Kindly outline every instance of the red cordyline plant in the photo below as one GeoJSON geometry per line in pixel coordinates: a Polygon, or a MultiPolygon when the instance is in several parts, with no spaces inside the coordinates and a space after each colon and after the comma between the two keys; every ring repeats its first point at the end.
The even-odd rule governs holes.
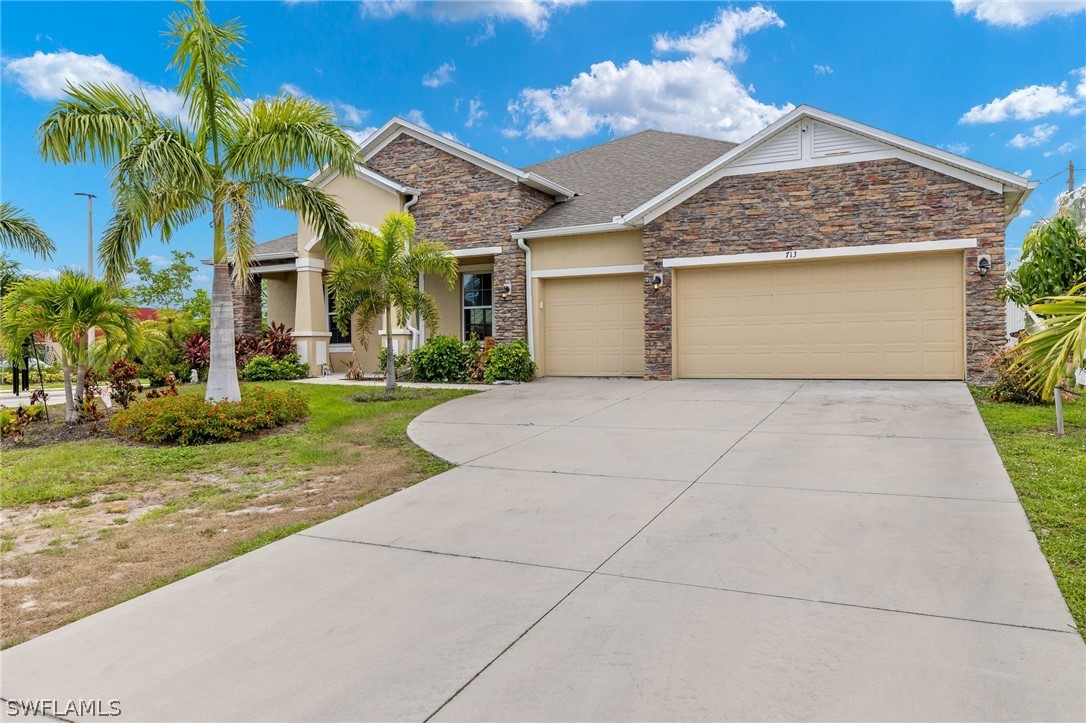
{"type": "Polygon", "coordinates": [[[295,352],[295,341],[291,333],[292,329],[286,328],[284,323],[271,322],[265,331],[259,345],[258,353],[271,357],[277,360],[281,359],[295,352]]]}
{"type": "Polygon", "coordinates": [[[195,333],[181,346],[188,364],[193,367],[199,369],[205,368],[209,364],[210,358],[210,341],[200,333],[195,333]]]}

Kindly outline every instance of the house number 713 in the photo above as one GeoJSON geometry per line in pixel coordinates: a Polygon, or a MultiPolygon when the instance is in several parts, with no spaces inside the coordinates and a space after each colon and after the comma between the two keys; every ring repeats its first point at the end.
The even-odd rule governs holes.
{"type": "Polygon", "coordinates": [[[784,257],[787,258],[796,258],[798,254],[798,252],[794,250],[784,251],[784,257]]]}

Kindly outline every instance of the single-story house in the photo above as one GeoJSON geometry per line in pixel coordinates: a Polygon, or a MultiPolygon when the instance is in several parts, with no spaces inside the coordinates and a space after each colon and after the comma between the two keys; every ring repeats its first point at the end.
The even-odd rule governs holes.
{"type": "MultiPolygon", "coordinates": [[[[338,198],[354,224],[375,229],[389,211],[408,209],[416,219],[419,237],[446,243],[460,262],[459,281],[451,290],[431,276],[418,281],[437,300],[441,313],[439,328],[372,329],[367,350],[357,327],[345,335],[335,328],[325,281],[329,267],[319,238],[300,220],[297,233],[258,245],[250,271],[267,281],[267,316],[294,329],[300,355],[317,375],[326,366],[342,372],[354,350],[364,371],[375,371],[377,350],[390,332],[399,351],[410,349],[433,333],[527,340],[542,376],[721,377],[876,379],[981,379],[985,356],[1005,343],[1005,306],[994,297],[1005,276],[1004,231],[1036,184],[1025,178],[813,108],[802,105],[741,144],[650,129],[520,169],[396,117],[361,145],[355,175],[320,172],[310,181],[338,198]]],[[[259,294],[236,294],[239,329],[259,324],[259,294]]]]}

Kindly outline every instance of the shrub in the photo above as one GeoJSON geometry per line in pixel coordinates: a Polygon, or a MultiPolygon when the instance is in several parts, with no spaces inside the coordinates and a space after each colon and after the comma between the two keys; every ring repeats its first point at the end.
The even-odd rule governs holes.
{"type": "Polygon", "coordinates": [[[183,445],[204,444],[238,440],[245,435],[274,428],[305,418],[308,414],[308,400],[297,390],[281,391],[247,385],[243,387],[241,402],[210,403],[196,395],[171,396],[137,402],[127,409],[116,412],[110,423],[110,429],[116,434],[139,441],[154,443],[174,443],[183,445]]]}
{"type": "Polygon", "coordinates": [[[178,387],[178,379],[171,373],[166,376],[164,385],[148,392],[145,397],[147,399],[155,399],[172,396],[178,396],[179,392],[178,387]]]}
{"type": "Polygon", "coordinates": [[[139,370],[136,364],[124,359],[118,359],[109,366],[107,372],[110,385],[110,395],[111,401],[126,409],[131,402],[135,400],[138,393],[142,391],[142,387],[137,379],[139,370]]]}
{"type": "Polygon", "coordinates": [[[525,341],[517,340],[510,343],[497,345],[488,353],[484,365],[484,378],[487,383],[506,380],[525,382],[533,381],[537,365],[532,361],[529,348],[525,341]]]}
{"type": "Polygon", "coordinates": [[[239,378],[245,381],[270,381],[299,379],[308,376],[309,366],[301,361],[297,354],[291,354],[279,360],[263,355],[255,355],[239,373],[239,378]]]}
{"type": "Polygon", "coordinates": [[[992,353],[985,361],[985,369],[995,375],[995,380],[986,392],[991,401],[1025,404],[1041,404],[1043,400],[1039,391],[1030,384],[1030,375],[1024,367],[1015,365],[1022,353],[1011,348],[1003,348],[992,353]]]}
{"type": "Polygon", "coordinates": [[[435,336],[422,346],[411,352],[410,359],[415,380],[429,382],[464,382],[468,376],[468,367],[472,358],[471,354],[460,340],[451,336],[435,336]]]}
{"type": "Polygon", "coordinates": [[[201,369],[207,367],[210,361],[210,342],[203,334],[197,333],[191,336],[182,346],[186,361],[192,368],[201,369]]]}
{"type": "MultiPolygon", "coordinates": [[[[58,384],[63,383],[63,372],[58,368],[42,368],[42,376],[45,384],[58,384]]],[[[4,362],[5,369],[0,372],[0,385],[9,386],[12,384],[12,373],[9,362],[4,362]]],[[[33,385],[40,383],[37,367],[31,367],[29,371],[30,384],[33,385]]]]}
{"type": "Polygon", "coordinates": [[[30,423],[43,417],[45,411],[44,406],[33,405],[26,407],[20,406],[13,410],[0,406],[0,435],[14,442],[20,442],[24,437],[25,429],[30,423]]]}
{"type": "Polygon", "coordinates": [[[295,340],[291,333],[291,329],[286,328],[284,323],[273,323],[267,327],[258,345],[258,354],[280,360],[295,353],[296,347],[295,340]]]}
{"type": "MultiPolygon", "coordinates": [[[[393,358],[396,371],[398,376],[401,369],[405,368],[408,364],[410,360],[409,354],[405,353],[396,353],[393,358]]],[[[378,352],[378,373],[386,371],[387,355],[387,347],[381,347],[378,352]]]]}
{"type": "Polygon", "coordinates": [[[80,401],[80,410],[79,423],[89,423],[93,424],[104,419],[105,415],[98,403],[101,396],[101,390],[97,378],[97,372],[93,369],[87,369],[84,378],[84,392],[83,397],[80,401]]]}

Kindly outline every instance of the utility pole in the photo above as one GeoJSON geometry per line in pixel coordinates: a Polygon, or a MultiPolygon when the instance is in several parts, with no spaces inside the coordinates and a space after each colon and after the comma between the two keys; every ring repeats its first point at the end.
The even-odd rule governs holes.
{"type": "MultiPolygon", "coordinates": [[[[88,271],[90,278],[94,279],[95,271],[95,265],[93,241],[93,200],[97,196],[93,194],[84,192],[75,192],[74,195],[87,197],[88,227],[88,271]]],[[[94,330],[92,327],[88,332],[88,352],[89,346],[94,340],[94,330]]]]}
{"type": "Polygon", "coordinates": [[[1068,177],[1068,193],[1073,192],[1075,188],[1075,170],[1073,160],[1069,160],[1068,177]]]}

